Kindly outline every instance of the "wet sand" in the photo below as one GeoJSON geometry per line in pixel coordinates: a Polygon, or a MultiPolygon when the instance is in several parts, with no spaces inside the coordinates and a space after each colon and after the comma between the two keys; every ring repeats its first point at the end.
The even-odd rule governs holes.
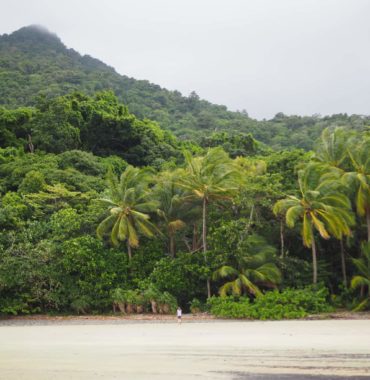
{"type": "Polygon", "coordinates": [[[198,379],[273,380],[341,379],[370,379],[370,320],[281,321],[273,322],[206,321],[178,324],[174,322],[94,321],[84,324],[37,321],[30,324],[0,322],[0,380],[63,380],[67,379],[90,380],[100,379],[157,380],[198,379]]]}

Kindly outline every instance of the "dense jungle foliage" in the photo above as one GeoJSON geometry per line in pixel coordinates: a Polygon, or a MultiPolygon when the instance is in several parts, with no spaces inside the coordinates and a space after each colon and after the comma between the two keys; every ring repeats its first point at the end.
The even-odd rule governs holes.
{"type": "Polygon", "coordinates": [[[0,314],[53,313],[103,313],[112,311],[170,313],[180,304],[184,310],[209,311],[221,317],[270,319],[302,317],[310,313],[329,311],[336,307],[362,310],[370,307],[370,137],[367,117],[341,115],[325,118],[306,118],[277,115],[272,121],[260,122],[197,99],[194,94],[187,98],[152,85],[122,77],[96,60],[66,49],[56,37],[34,28],[27,28],[0,38],[1,95],[0,118],[0,314]],[[217,133],[196,133],[202,128],[196,117],[188,133],[177,124],[189,113],[206,112],[213,114],[210,123],[217,133]],[[151,104],[157,94],[165,94],[172,102],[151,104]],[[67,86],[66,76],[69,69],[76,86],[67,86]],[[176,137],[169,129],[177,130],[177,135],[198,137],[190,140],[176,137]],[[167,123],[155,116],[155,110],[168,116],[167,123]],[[195,105],[192,111],[186,110],[191,100],[195,105]],[[236,127],[231,126],[238,120],[245,120],[236,127]],[[109,86],[114,91],[97,91],[109,86]],[[133,84],[131,89],[123,86],[125,82],[133,84]],[[22,66],[26,54],[30,61],[22,66]],[[96,76],[100,69],[106,76],[96,76]],[[110,81],[116,77],[116,88],[110,81]]]}
{"type": "Polygon", "coordinates": [[[172,131],[177,137],[199,141],[205,137],[209,138],[210,134],[225,132],[229,134],[250,133],[258,140],[274,149],[292,148],[312,149],[314,141],[319,137],[322,130],[331,125],[343,126],[360,131],[369,124],[369,117],[342,114],[322,117],[318,115],[307,117],[289,116],[279,113],[271,120],[258,121],[249,117],[246,111],[230,112],[225,106],[212,104],[202,99],[193,91],[189,96],[183,96],[179,91],[169,91],[147,81],[134,79],[117,73],[114,69],[100,61],[89,56],[82,56],[72,49],[67,49],[57,36],[40,27],[32,26],[23,28],[9,35],[0,36],[0,104],[11,108],[28,105],[37,105],[40,96],[51,98],[77,91],[90,95],[103,90],[112,90],[122,103],[128,106],[129,111],[141,119],[147,118],[158,122],[163,129],[172,131]]]}

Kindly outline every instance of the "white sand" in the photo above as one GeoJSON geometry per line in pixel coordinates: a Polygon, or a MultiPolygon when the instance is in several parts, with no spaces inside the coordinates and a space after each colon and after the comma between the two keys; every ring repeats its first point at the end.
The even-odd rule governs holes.
{"type": "Polygon", "coordinates": [[[222,321],[195,323],[139,323],[67,325],[0,326],[0,380],[57,380],[76,379],[80,380],[105,379],[151,380],[164,379],[231,379],[238,378],[238,373],[286,373],[354,376],[363,375],[370,376],[370,320],[328,320],[320,321],[240,322],[226,322],[222,321]]]}

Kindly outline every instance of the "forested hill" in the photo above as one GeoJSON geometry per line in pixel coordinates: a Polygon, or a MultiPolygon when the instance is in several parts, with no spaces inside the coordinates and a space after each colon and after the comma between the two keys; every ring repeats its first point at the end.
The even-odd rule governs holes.
{"type": "Polygon", "coordinates": [[[114,69],[100,61],[87,55],[83,56],[72,49],[68,49],[56,35],[38,26],[28,26],[8,35],[0,35],[0,104],[10,108],[27,105],[35,105],[40,94],[50,98],[77,90],[90,95],[101,90],[112,89],[121,101],[126,104],[131,112],[140,118],[148,118],[159,122],[160,126],[171,131],[180,138],[200,139],[204,136],[209,136],[210,132],[252,133],[255,138],[275,149],[297,147],[309,149],[325,127],[333,125],[350,127],[362,131],[370,122],[370,118],[356,115],[348,116],[344,114],[327,117],[314,116],[310,117],[288,116],[278,113],[273,120],[259,121],[249,118],[246,112],[230,112],[225,106],[215,105],[200,99],[194,92],[187,97],[176,91],[169,91],[147,81],[134,79],[117,73],[114,69]]]}

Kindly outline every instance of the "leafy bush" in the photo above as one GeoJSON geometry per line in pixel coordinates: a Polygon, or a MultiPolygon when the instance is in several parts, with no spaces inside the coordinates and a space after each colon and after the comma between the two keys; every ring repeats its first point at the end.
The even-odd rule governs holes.
{"type": "Polygon", "coordinates": [[[207,305],[211,313],[212,314],[218,317],[227,318],[250,318],[250,303],[249,298],[245,297],[236,298],[232,296],[222,297],[217,297],[213,296],[207,301],[207,305]]]}
{"type": "Polygon", "coordinates": [[[207,269],[204,264],[203,254],[198,252],[193,254],[183,253],[179,253],[175,259],[169,258],[163,258],[156,263],[149,279],[161,292],[166,291],[174,295],[181,305],[185,305],[194,297],[200,298],[204,296],[205,282],[208,274],[207,269]]]}
{"type": "Polygon", "coordinates": [[[332,307],[327,303],[328,293],[326,287],[315,291],[311,286],[303,289],[287,289],[282,292],[275,290],[258,297],[252,303],[249,298],[243,297],[238,298],[232,297],[213,297],[207,301],[207,305],[211,313],[216,316],[226,318],[238,318],[259,319],[263,320],[272,319],[288,319],[301,318],[310,314],[314,314],[331,311],[332,307]]]}
{"type": "Polygon", "coordinates": [[[189,301],[190,309],[191,313],[195,314],[201,312],[205,311],[205,306],[199,299],[195,298],[190,302],[189,301]]]}
{"type": "Polygon", "coordinates": [[[71,305],[71,309],[75,311],[78,314],[84,314],[88,313],[91,309],[90,308],[92,301],[89,297],[85,296],[82,296],[72,301],[71,305]]]}
{"type": "Polygon", "coordinates": [[[166,314],[175,312],[177,307],[177,301],[174,296],[167,292],[162,293],[154,286],[151,283],[146,289],[126,290],[117,287],[112,293],[112,302],[123,312],[131,313],[135,311],[139,313],[150,310],[154,313],[166,314]]]}

